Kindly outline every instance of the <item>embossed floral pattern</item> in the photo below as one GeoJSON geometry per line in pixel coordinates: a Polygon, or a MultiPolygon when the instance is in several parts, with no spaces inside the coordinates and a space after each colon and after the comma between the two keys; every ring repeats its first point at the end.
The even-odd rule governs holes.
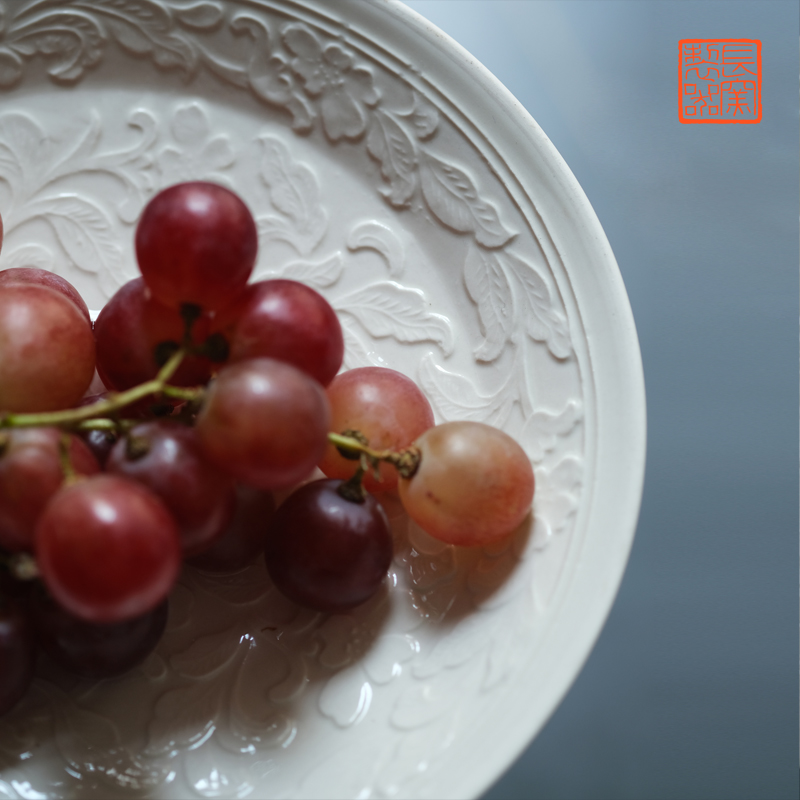
{"type": "Polygon", "coordinates": [[[302,78],[307,93],[314,98],[320,97],[320,109],[323,123],[327,136],[335,142],[343,138],[354,140],[359,138],[365,133],[367,122],[367,108],[377,104],[380,96],[373,85],[372,73],[367,69],[355,65],[352,54],[339,44],[333,43],[323,46],[317,38],[307,27],[300,25],[288,25],[283,32],[283,42],[294,57],[291,62],[291,69],[302,78]]]}
{"type": "Polygon", "coordinates": [[[177,107],[170,128],[177,147],[169,146],[161,150],[158,157],[158,163],[161,174],[161,185],[165,186],[184,181],[195,180],[199,177],[221,179],[219,172],[230,167],[235,159],[235,154],[228,137],[223,135],[211,137],[208,119],[203,109],[197,102],[177,107]]]}

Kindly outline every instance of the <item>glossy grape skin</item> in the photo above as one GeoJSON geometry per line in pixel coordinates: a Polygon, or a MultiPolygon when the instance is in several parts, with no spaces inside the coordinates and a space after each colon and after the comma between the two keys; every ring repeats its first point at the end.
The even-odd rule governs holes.
{"type": "MultiPolygon", "coordinates": [[[[59,451],[59,444],[62,434],[57,428],[31,428],[27,429],[7,429],[0,432],[0,441],[5,439],[5,445],[0,448],[0,547],[12,552],[33,550],[35,526],[47,503],[60,488],[64,478],[59,451]]],[[[100,466],[84,442],[76,436],[70,434],[69,459],[74,471],[81,475],[91,475],[100,471],[100,466]]]]}
{"type": "MultiPolygon", "coordinates": [[[[331,430],[338,433],[356,429],[365,435],[372,449],[397,451],[409,446],[425,431],[434,426],[434,416],[429,402],[413,381],[397,371],[378,367],[367,367],[349,370],[337,376],[326,391],[331,407],[331,430]]],[[[343,458],[333,445],[328,445],[325,455],[318,466],[327,477],[347,479],[354,473],[356,462],[343,458]]],[[[398,480],[396,468],[386,463],[380,463],[380,481],[375,480],[371,471],[364,475],[363,483],[368,492],[396,490],[398,480]]]]}
{"type": "Polygon", "coordinates": [[[223,534],[232,517],[235,503],[234,481],[230,476],[211,463],[204,455],[194,429],[182,424],[165,420],[142,423],[133,428],[126,438],[120,439],[113,447],[106,465],[107,472],[136,481],[149,489],[160,498],[177,523],[184,557],[199,554],[223,534]]]}
{"type": "Polygon", "coordinates": [[[101,468],[104,468],[112,448],[119,438],[119,436],[116,432],[105,430],[89,430],[80,433],[81,438],[92,453],[96,459],[101,468]]]}
{"type": "Polygon", "coordinates": [[[288,497],[274,515],[268,530],[265,559],[270,576],[280,591],[296,603],[318,611],[339,613],[347,611],[366,601],[378,590],[386,575],[392,559],[392,536],[385,512],[373,496],[368,495],[363,503],[355,503],[345,499],[336,491],[343,481],[321,480],[305,484],[288,497]]]}
{"type": "Polygon", "coordinates": [[[200,554],[186,560],[190,565],[208,572],[221,573],[233,572],[242,569],[250,564],[263,552],[268,525],[275,511],[275,500],[272,493],[242,484],[236,484],[236,501],[233,517],[222,535],[200,554]]]}
{"type": "Polygon", "coordinates": [[[59,292],[72,301],[91,325],[91,317],[87,306],[81,295],[73,285],[65,279],[47,270],[30,267],[22,268],[12,268],[0,271],[0,288],[16,284],[25,284],[42,285],[59,292]]]}
{"type": "Polygon", "coordinates": [[[32,679],[35,656],[35,641],[33,628],[27,616],[17,604],[5,602],[0,597],[0,717],[12,709],[25,693],[32,679]]]}
{"type": "Polygon", "coordinates": [[[73,673],[90,678],[105,678],[120,675],[142,662],[156,647],[165,629],[168,615],[168,602],[164,601],[151,611],[123,622],[100,624],[91,623],[71,615],[41,589],[33,593],[31,604],[31,614],[40,647],[61,667],[73,673]]]}
{"type": "Polygon", "coordinates": [[[330,418],[330,410],[324,390],[317,382],[293,366],[271,359],[260,358],[229,365],[221,371],[209,388],[196,422],[196,429],[205,452],[212,461],[243,483],[269,490],[292,486],[311,472],[325,450],[330,418]]]}
{"type": "Polygon", "coordinates": [[[473,546],[489,544],[512,533],[529,513],[534,493],[534,477],[531,464],[523,449],[508,435],[496,428],[477,422],[462,421],[442,424],[427,431],[414,442],[421,452],[421,460],[416,475],[399,481],[399,495],[404,507],[411,518],[430,535],[449,544],[473,546]]]}
{"type": "Polygon", "coordinates": [[[45,286],[29,284],[13,284],[0,289],[0,409],[7,411],[29,412],[48,411],[71,407],[79,401],[91,383],[95,368],[95,345],[91,325],[75,305],[62,294],[45,286]]]}
{"type": "Polygon", "coordinates": [[[237,303],[237,319],[230,342],[230,363],[258,357],[268,357],[289,363],[308,374],[324,386],[329,384],[341,367],[344,351],[344,342],[341,326],[335,312],[325,298],[313,289],[297,281],[278,279],[258,282],[248,286],[243,299],[237,303]]]}
{"type": "Polygon", "coordinates": [[[187,303],[195,304],[206,310],[217,310],[232,302],[246,285],[255,263],[258,241],[256,225],[250,212],[238,196],[221,186],[205,182],[189,182],[167,188],[154,197],[145,208],[137,228],[135,242],[138,263],[145,281],[155,297],[163,304],[176,308],[187,303]]]}
{"type": "Polygon", "coordinates": [[[101,474],[71,484],[54,496],[40,517],[35,536],[37,562],[44,582],[54,599],[70,613],[90,622],[100,623],[117,622],[139,616],[154,608],[165,599],[177,578],[181,563],[180,541],[176,524],[159,499],[143,486],[113,475],[101,474]]]}
{"type": "MultiPolygon", "coordinates": [[[[154,378],[162,364],[156,359],[156,348],[162,342],[173,342],[176,346],[183,341],[185,323],[179,312],[160,303],[151,296],[143,279],[137,277],[119,289],[98,315],[94,328],[97,345],[97,369],[101,379],[108,389],[122,391],[154,378]]],[[[209,360],[198,356],[186,356],[169,382],[175,386],[192,386],[205,384],[210,378],[213,366],[209,360]]],[[[193,324],[192,337],[195,344],[201,344],[207,335],[209,322],[208,317],[202,317],[193,324]]]]}

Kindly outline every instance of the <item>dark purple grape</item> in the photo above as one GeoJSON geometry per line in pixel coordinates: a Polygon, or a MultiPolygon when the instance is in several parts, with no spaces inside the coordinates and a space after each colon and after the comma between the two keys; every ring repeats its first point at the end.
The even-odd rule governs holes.
{"type": "Polygon", "coordinates": [[[110,453],[106,466],[107,471],[138,482],[156,494],[174,517],[179,529],[183,556],[191,556],[200,553],[224,532],[232,516],[235,502],[234,482],[232,478],[208,460],[201,449],[195,429],[173,421],[160,420],[142,423],[133,428],[127,437],[117,442],[110,453]]]}
{"type": "Polygon", "coordinates": [[[106,462],[109,454],[114,445],[118,441],[119,436],[116,432],[109,430],[98,430],[81,431],[80,435],[83,440],[97,460],[101,467],[105,467],[106,462]]]}
{"type": "Polygon", "coordinates": [[[75,617],[59,606],[41,589],[33,593],[31,612],[40,646],[54,661],[67,670],[85,677],[98,678],[110,677],[122,674],[143,661],[157,645],[165,629],[168,613],[168,602],[164,601],[153,610],[143,615],[120,623],[102,624],[90,623],[75,617]]]}
{"type": "Polygon", "coordinates": [[[190,565],[206,571],[218,573],[232,572],[246,567],[263,551],[266,537],[267,527],[275,511],[275,500],[271,492],[240,484],[236,488],[236,503],[233,518],[222,536],[198,556],[186,560],[190,565]]]}
{"type": "Polygon", "coordinates": [[[387,517],[380,504],[369,494],[361,504],[341,497],[337,490],[344,482],[339,480],[321,480],[306,484],[293,493],[276,512],[268,529],[265,554],[268,571],[279,590],[298,604],[326,612],[343,612],[363,603],[377,591],[386,575],[392,558],[392,538],[387,517]]]}
{"type": "Polygon", "coordinates": [[[35,642],[33,628],[28,618],[18,605],[0,600],[0,716],[9,711],[24,695],[32,679],[35,654],[35,642]]]}

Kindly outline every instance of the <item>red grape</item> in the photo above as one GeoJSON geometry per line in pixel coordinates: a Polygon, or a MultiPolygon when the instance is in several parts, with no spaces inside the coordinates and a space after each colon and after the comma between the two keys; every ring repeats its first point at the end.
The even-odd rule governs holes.
{"type": "Polygon", "coordinates": [[[36,530],[36,558],[45,584],[56,601],[72,614],[90,622],[102,623],[123,621],[141,615],[154,608],[165,599],[177,577],[181,562],[180,541],[176,524],[159,499],[143,486],[113,475],[100,474],[71,484],[56,494],[44,510],[36,530]]]}
{"type": "MultiPolygon", "coordinates": [[[[367,367],[350,370],[337,376],[326,391],[331,407],[331,430],[340,433],[348,430],[357,430],[364,434],[371,448],[377,450],[399,450],[411,445],[418,436],[434,425],[434,418],[430,403],[413,381],[397,371],[378,367],[367,367]]],[[[343,458],[333,445],[329,445],[319,465],[327,477],[347,479],[354,473],[354,461],[343,458]]],[[[398,480],[395,468],[387,463],[380,463],[380,481],[375,480],[371,471],[365,474],[363,482],[368,491],[388,491],[396,489],[398,480]]]]}
{"type": "Polygon", "coordinates": [[[87,305],[75,287],[65,279],[47,270],[30,267],[24,268],[13,268],[0,271],[0,287],[18,284],[25,284],[42,285],[56,290],[72,301],[91,325],[91,318],[87,305]]]}
{"type": "Polygon", "coordinates": [[[199,555],[189,559],[187,563],[202,570],[212,572],[232,572],[246,567],[263,551],[267,527],[275,509],[275,500],[272,493],[239,483],[236,487],[236,503],[233,518],[222,536],[199,555]]]}
{"type": "Polygon", "coordinates": [[[465,545],[480,545],[489,543],[510,534],[522,521],[529,512],[534,492],[534,477],[531,464],[521,446],[499,429],[477,422],[462,421],[442,424],[426,431],[414,443],[421,453],[419,468],[411,478],[399,480],[399,494],[404,507],[411,518],[432,536],[450,544],[465,545]]]}
{"type": "Polygon", "coordinates": [[[99,624],[88,622],[72,615],[52,600],[42,589],[33,594],[31,613],[40,646],[54,661],[68,671],[90,678],[103,678],[119,675],[127,671],[145,659],[157,645],[165,629],[168,615],[168,602],[164,601],[154,609],[142,615],[122,622],[99,624]]]}
{"type": "MultiPolygon", "coordinates": [[[[59,451],[59,440],[63,434],[57,428],[31,428],[27,429],[7,429],[0,432],[0,546],[11,552],[33,550],[33,540],[36,523],[49,500],[60,488],[64,478],[59,451]]],[[[84,441],[71,434],[68,456],[74,472],[83,475],[93,475],[101,469],[84,441]]]]}
{"type": "Polygon", "coordinates": [[[275,489],[291,486],[311,472],[325,450],[330,417],[329,405],[323,388],[314,380],[291,365],[270,359],[260,358],[233,364],[222,370],[210,387],[197,418],[196,429],[205,452],[217,464],[242,482],[264,489],[275,489]]]}
{"type": "Polygon", "coordinates": [[[386,575],[392,559],[392,537],[387,517],[377,500],[369,494],[361,504],[345,499],[336,491],[344,482],[336,480],[321,480],[306,484],[298,489],[278,508],[269,526],[265,554],[268,571],[279,590],[298,604],[326,612],[344,612],[366,601],[377,591],[386,575]]]}
{"type": "Polygon", "coordinates": [[[35,643],[32,625],[18,605],[11,603],[3,603],[0,597],[0,716],[9,711],[24,695],[33,676],[35,652],[35,643]]]}
{"type": "Polygon", "coordinates": [[[231,302],[244,288],[253,269],[257,252],[257,230],[251,214],[240,198],[222,186],[204,182],[190,182],[169,187],[154,197],[145,208],[136,231],[136,254],[143,277],[156,298],[163,304],[176,308],[186,304],[195,304],[206,310],[220,309],[231,302]]]}
{"type": "MultiPolygon", "coordinates": [[[[185,323],[179,312],[163,305],[151,297],[143,279],[139,278],[126,283],[109,301],[99,314],[94,328],[97,345],[97,370],[104,384],[110,389],[122,391],[154,378],[166,358],[157,359],[160,344],[171,343],[176,349],[183,341],[185,323]]],[[[213,367],[210,360],[197,356],[186,356],[170,381],[171,385],[192,386],[207,383],[213,367]]],[[[208,331],[208,317],[202,316],[193,324],[192,335],[194,343],[202,343],[208,331]]]]}
{"type": "Polygon", "coordinates": [[[62,294],[45,286],[29,284],[13,284],[0,289],[0,410],[29,412],[50,411],[72,406],[79,401],[92,381],[95,368],[95,345],[91,325],[75,305],[62,294]]]}
{"type": "Polygon", "coordinates": [[[248,286],[243,299],[237,303],[236,313],[237,319],[230,342],[230,361],[235,362],[258,357],[268,357],[289,363],[309,374],[325,387],[329,384],[341,367],[344,350],[343,334],[336,313],[322,295],[304,284],[290,280],[267,280],[248,286]]]}
{"type": "Polygon", "coordinates": [[[235,502],[234,483],[232,478],[209,461],[203,453],[195,430],[180,423],[163,420],[143,423],[132,429],[126,438],[120,439],[112,449],[106,467],[107,471],[138,482],[149,489],[160,498],[177,523],[184,557],[200,553],[222,535],[232,516],[235,502]]]}

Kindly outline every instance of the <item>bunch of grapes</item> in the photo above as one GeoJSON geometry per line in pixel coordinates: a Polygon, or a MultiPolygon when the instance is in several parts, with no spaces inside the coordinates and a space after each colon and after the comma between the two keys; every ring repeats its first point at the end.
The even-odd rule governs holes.
{"type": "Polygon", "coordinates": [[[256,258],[258,234],[251,214],[236,194],[210,182],[175,185],[159,194],[146,206],[136,231],[136,255],[142,275],[116,292],[92,325],[86,304],[68,281],[34,268],[0,271],[0,715],[12,707],[27,689],[38,647],[67,669],[93,678],[120,674],[146,657],[164,632],[169,594],[185,561],[206,571],[228,572],[242,569],[263,553],[268,572],[278,589],[297,603],[322,612],[344,612],[364,602],[378,590],[391,563],[393,541],[380,493],[397,493],[409,516],[431,535],[453,545],[481,545],[510,534],[529,512],[534,489],[531,464],[518,444],[496,428],[467,421],[435,425],[430,404],[415,384],[399,372],[375,367],[340,372],[344,348],[341,328],[332,307],[314,290],[290,279],[249,282],[256,258]],[[96,371],[107,391],[86,397],[96,371]],[[273,492],[298,486],[277,509],[273,492]],[[318,465],[327,478],[303,483],[318,465]]]}

